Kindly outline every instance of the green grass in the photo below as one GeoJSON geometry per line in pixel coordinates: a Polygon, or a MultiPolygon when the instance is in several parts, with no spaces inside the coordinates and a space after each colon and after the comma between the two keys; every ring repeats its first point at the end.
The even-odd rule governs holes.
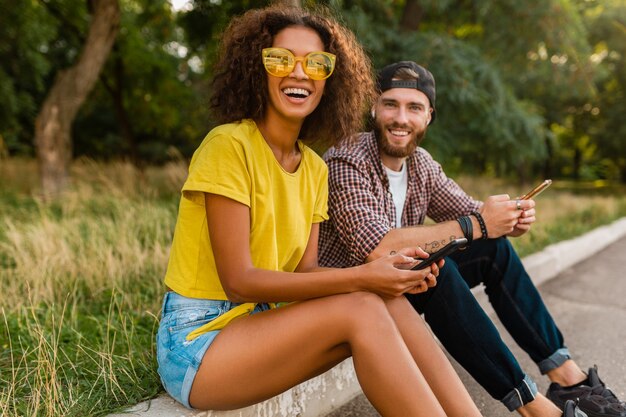
{"type": "Polygon", "coordinates": [[[22,172],[19,165],[9,172],[1,170],[0,209],[0,292],[2,299],[0,314],[0,416],[76,416],[101,415],[154,396],[161,390],[154,358],[154,337],[163,289],[162,282],[177,209],[179,185],[168,187],[164,176],[168,169],[184,176],[184,166],[166,168],[154,173],[160,184],[156,187],[123,164],[104,166],[89,163],[75,166],[76,179],[74,189],[53,203],[46,203],[36,197],[33,170],[28,173],[33,183],[20,179],[24,192],[8,188],[22,172]]]}
{"type": "Polygon", "coordinates": [[[517,239],[512,239],[514,246],[522,257],[533,253],[551,244],[578,236],[593,229],[611,222],[621,217],[626,216],[626,199],[622,199],[613,206],[604,206],[598,203],[558,218],[553,222],[547,222],[541,227],[517,239]]]}
{"type": "MultiPolygon", "coordinates": [[[[180,188],[187,166],[183,161],[141,173],[124,163],[98,164],[91,161],[79,161],[73,165],[73,188],[61,198],[50,204],[38,198],[35,163],[30,160],[0,160],[0,355],[0,416],[72,416],[103,415],[154,396],[161,391],[154,355],[154,338],[163,290],[163,278],[175,220],[180,188]]],[[[626,199],[623,188],[601,193],[594,186],[580,194],[569,185],[557,183],[538,199],[538,221],[531,234],[512,240],[522,254],[532,253],[551,243],[578,235],[596,226],[626,215],[626,199]]],[[[460,182],[478,198],[497,193],[521,194],[523,190],[501,181],[483,179],[461,178],[460,182]]]]}
{"type": "MultiPolygon", "coordinates": [[[[536,198],[536,213],[537,220],[532,227],[531,231],[520,237],[510,239],[521,257],[537,252],[551,244],[578,236],[599,226],[608,224],[626,215],[626,187],[622,185],[603,182],[574,183],[562,181],[555,181],[553,185],[536,198]]],[[[492,194],[508,194],[512,197],[524,194],[530,189],[532,185],[522,187],[498,180],[482,178],[472,178],[462,177],[457,181],[467,190],[471,190],[475,198],[483,199],[492,194]]]]}

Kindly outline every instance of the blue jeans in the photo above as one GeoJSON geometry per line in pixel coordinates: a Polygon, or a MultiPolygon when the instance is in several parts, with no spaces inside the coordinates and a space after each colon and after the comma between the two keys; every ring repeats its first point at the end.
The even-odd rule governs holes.
{"type": "Polygon", "coordinates": [[[493,398],[500,400],[511,411],[533,400],[537,392],[536,385],[523,371],[512,353],[502,340],[496,328],[470,291],[472,287],[483,283],[490,302],[504,326],[518,344],[538,365],[541,372],[545,373],[562,365],[570,356],[563,342],[563,338],[511,244],[506,238],[473,241],[472,246],[447,258],[438,278],[438,284],[425,293],[407,296],[414,308],[425,316],[426,320],[445,348],[493,398]]]}
{"type": "MultiPolygon", "coordinates": [[[[186,407],[191,408],[189,397],[193,382],[206,352],[221,330],[216,330],[201,334],[189,342],[185,337],[195,329],[212,321],[239,305],[230,301],[188,298],[171,291],[165,294],[163,302],[162,314],[156,338],[156,348],[159,376],[164,387],[171,396],[186,407]]],[[[268,304],[257,304],[251,315],[269,309],[268,304]]]]}

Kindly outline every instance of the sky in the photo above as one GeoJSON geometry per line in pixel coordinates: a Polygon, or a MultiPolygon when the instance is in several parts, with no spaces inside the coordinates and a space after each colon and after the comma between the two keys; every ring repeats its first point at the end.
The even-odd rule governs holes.
{"type": "Polygon", "coordinates": [[[172,7],[175,11],[183,10],[190,6],[190,0],[170,0],[172,7]]]}

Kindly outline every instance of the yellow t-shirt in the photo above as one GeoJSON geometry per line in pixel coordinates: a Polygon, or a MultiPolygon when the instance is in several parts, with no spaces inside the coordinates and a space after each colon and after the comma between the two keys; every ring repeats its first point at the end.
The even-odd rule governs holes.
{"type": "Polygon", "coordinates": [[[299,141],[298,145],[302,155],[301,162],[295,173],[286,172],[278,162],[253,121],[244,120],[240,122],[218,126],[209,133],[194,154],[190,164],[188,177],[183,187],[178,216],[165,280],[165,284],[177,293],[187,297],[226,300],[217,272],[208,232],[204,193],[223,195],[249,207],[251,224],[250,235],[250,249],[253,266],[264,269],[291,272],[298,266],[307,246],[312,224],[328,219],[327,209],[328,187],[327,181],[328,173],[326,165],[316,153],[299,141]]]}

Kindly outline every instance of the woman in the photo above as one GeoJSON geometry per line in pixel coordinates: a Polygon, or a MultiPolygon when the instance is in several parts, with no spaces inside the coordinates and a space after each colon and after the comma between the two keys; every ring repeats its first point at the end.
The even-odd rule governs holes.
{"type": "Polygon", "coordinates": [[[480,416],[479,411],[422,322],[401,294],[422,292],[434,284],[442,263],[417,272],[410,270],[416,256],[428,256],[420,248],[409,248],[359,267],[335,270],[317,267],[318,224],[327,218],[327,171],[324,163],[305,143],[320,139],[345,137],[358,130],[361,112],[368,107],[373,91],[370,63],[352,34],[329,17],[295,8],[273,7],[249,12],[232,22],[224,34],[214,84],[213,107],[222,124],[210,132],[193,156],[183,191],[165,283],[171,289],[166,295],[157,339],[159,370],[166,391],[187,407],[219,410],[240,408],[265,400],[325,371],[352,355],[359,382],[371,403],[383,416],[480,416]],[[276,302],[292,302],[274,308],[276,302]]]}

